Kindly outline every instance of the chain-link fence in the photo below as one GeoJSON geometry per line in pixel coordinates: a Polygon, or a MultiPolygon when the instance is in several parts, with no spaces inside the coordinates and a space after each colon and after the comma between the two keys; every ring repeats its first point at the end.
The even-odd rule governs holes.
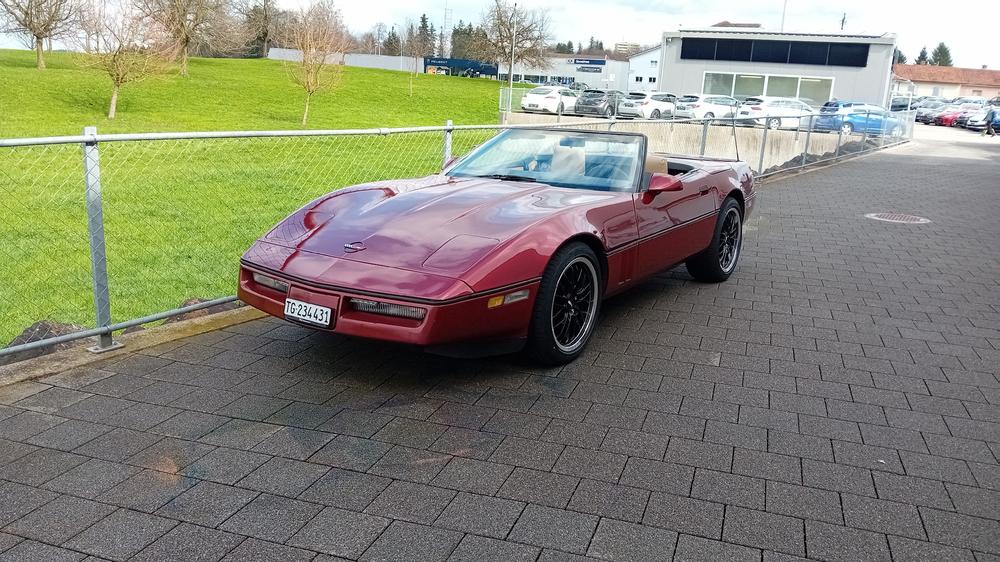
{"type": "MultiPolygon", "coordinates": [[[[307,202],[338,187],[378,180],[422,176],[440,171],[445,160],[463,155],[506,127],[551,127],[550,123],[340,131],[202,133],[99,135],[92,129],[77,137],[0,140],[0,321],[0,357],[86,337],[101,336],[99,349],[111,346],[111,332],[233,300],[240,254],[268,228],[307,202]]],[[[805,165],[832,151],[830,143],[810,142],[811,128],[798,131],[774,131],[731,123],[577,120],[560,124],[578,129],[632,131],[647,135],[651,151],[743,158],[756,170],[774,172],[784,164],[805,165]]],[[[893,143],[908,138],[911,128],[861,139],[862,148],[893,143]]],[[[861,133],[841,134],[826,135],[844,154],[861,133]]]]}

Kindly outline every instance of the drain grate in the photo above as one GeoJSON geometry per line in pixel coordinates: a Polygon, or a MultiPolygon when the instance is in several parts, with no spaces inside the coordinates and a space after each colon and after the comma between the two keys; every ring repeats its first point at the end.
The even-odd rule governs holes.
{"type": "Polygon", "coordinates": [[[904,224],[926,224],[932,221],[923,217],[901,213],[884,212],[882,213],[872,213],[864,215],[867,218],[886,222],[904,224]]]}

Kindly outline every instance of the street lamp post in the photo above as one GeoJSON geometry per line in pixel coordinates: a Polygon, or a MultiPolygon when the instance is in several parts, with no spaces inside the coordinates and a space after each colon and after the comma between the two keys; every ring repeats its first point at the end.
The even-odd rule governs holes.
{"type": "Polygon", "coordinates": [[[512,32],[511,41],[510,62],[508,70],[508,95],[507,110],[508,116],[512,110],[513,82],[513,73],[515,58],[515,51],[517,27],[517,18],[516,14],[517,4],[514,3],[512,11],[512,32]]]}

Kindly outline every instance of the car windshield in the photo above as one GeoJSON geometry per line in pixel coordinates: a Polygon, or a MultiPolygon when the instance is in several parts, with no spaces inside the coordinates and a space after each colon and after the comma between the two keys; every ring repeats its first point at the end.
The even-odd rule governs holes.
{"type": "Polygon", "coordinates": [[[758,98],[754,98],[750,97],[752,98],[748,98],[742,103],[745,105],[758,105],[766,103],[765,100],[758,98]]]}
{"type": "Polygon", "coordinates": [[[561,130],[542,130],[512,129],[501,133],[464,158],[446,173],[454,177],[485,177],[503,180],[537,182],[559,187],[622,192],[634,191],[641,173],[641,158],[644,152],[644,137],[640,135],[561,130]]]}
{"type": "Polygon", "coordinates": [[[537,95],[544,95],[550,93],[553,88],[542,87],[538,88],[531,89],[528,93],[530,94],[537,95]]]}
{"type": "Polygon", "coordinates": [[[679,98],[678,97],[678,101],[683,102],[695,102],[699,100],[699,96],[695,95],[685,95],[679,98]]]}
{"type": "Polygon", "coordinates": [[[582,93],[581,97],[588,97],[586,98],[595,97],[602,97],[606,95],[606,92],[599,90],[586,90],[582,93]]]}
{"type": "Polygon", "coordinates": [[[630,99],[639,100],[646,99],[648,95],[649,94],[637,92],[632,92],[628,94],[628,98],[630,99]]]}

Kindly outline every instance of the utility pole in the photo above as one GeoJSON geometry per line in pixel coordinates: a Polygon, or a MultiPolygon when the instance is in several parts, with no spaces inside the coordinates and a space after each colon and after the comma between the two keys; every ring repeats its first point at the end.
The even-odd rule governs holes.
{"type": "Polygon", "coordinates": [[[510,114],[512,105],[513,87],[513,74],[515,58],[515,51],[517,27],[517,16],[516,12],[518,4],[514,3],[511,16],[512,22],[511,50],[510,63],[508,71],[508,94],[507,113],[510,114]]]}
{"type": "Polygon", "coordinates": [[[783,32],[784,30],[785,22],[785,18],[788,0],[784,0],[781,19],[780,31],[783,32]]]}
{"type": "Polygon", "coordinates": [[[841,31],[843,31],[846,24],[846,12],[844,12],[842,18],[840,28],[841,31]]]}

